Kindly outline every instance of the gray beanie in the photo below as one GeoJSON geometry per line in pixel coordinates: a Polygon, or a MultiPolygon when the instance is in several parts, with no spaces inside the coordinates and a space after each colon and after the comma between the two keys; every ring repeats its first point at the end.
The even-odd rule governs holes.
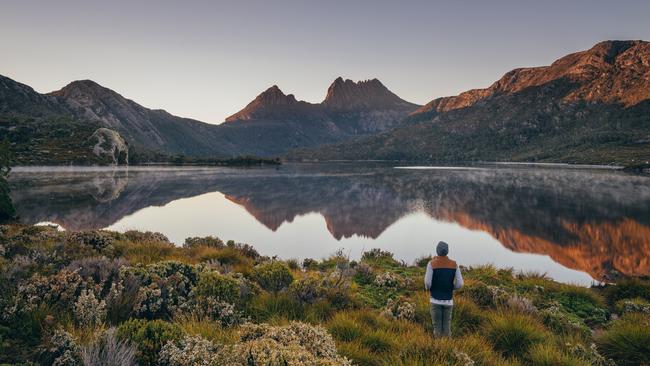
{"type": "Polygon", "coordinates": [[[441,241],[437,244],[436,251],[437,255],[440,256],[445,256],[447,255],[449,250],[449,246],[446,242],[442,241],[441,241]]]}

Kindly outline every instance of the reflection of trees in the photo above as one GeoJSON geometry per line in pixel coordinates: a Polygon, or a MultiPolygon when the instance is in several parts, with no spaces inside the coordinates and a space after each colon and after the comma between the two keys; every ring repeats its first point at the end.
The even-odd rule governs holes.
{"type": "Polygon", "coordinates": [[[16,201],[20,216],[30,222],[52,221],[72,229],[97,228],[105,227],[143,207],[165,204],[176,199],[219,190],[230,200],[242,206],[260,222],[273,230],[301,215],[318,212],[325,218],[328,230],[337,239],[354,235],[376,238],[390,225],[412,211],[423,211],[437,220],[455,222],[470,229],[488,232],[508,248],[517,251],[547,254],[564,265],[589,272],[593,277],[600,277],[615,270],[627,274],[650,274],[649,254],[650,220],[650,187],[646,178],[623,175],[614,172],[540,169],[528,169],[405,171],[387,168],[374,169],[351,166],[285,167],[278,170],[131,171],[127,177],[125,171],[80,175],[48,175],[47,179],[22,174],[14,181],[16,201]]]}

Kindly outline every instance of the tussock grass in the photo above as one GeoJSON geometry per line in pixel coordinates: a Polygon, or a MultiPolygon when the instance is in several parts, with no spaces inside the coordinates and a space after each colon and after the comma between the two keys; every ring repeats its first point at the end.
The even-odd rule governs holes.
{"type": "Polygon", "coordinates": [[[615,360],[618,366],[639,365],[646,365],[650,364],[650,316],[638,314],[629,314],[618,320],[613,322],[610,327],[599,335],[596,340],[600,350],[606,356],[615,360]]]}
{"type": "Polygon", "coordinates": [[[561,351],[554,345],[550,343],[543,344],[539,344],[535,345],[531,348],[527,357],[527,364],[534,366],[589,366],[589,363],[585,361],[567,354],[561,351]]]}
{"type": "Polygon", "coordinates": [[[174,319],[174,323],[186,334],[194,336],[200,336],[213,342],[228,344],[234,344],[238,338],[236,327],[230,328],[223,328],[219,322],[206,319],[200,319],[194,316],[181,316],[174,319]]]}
{"type": "Polygon", "coordinates": [[[521,314],[499,312],[491,315],[490,319],[484,326],[484,333],[493,345],[495,349],[502,353],[504,357],[523,357],[533,345],[544,342],[551,336],[542,325],[534,318],[530,316],[521,314]]]}

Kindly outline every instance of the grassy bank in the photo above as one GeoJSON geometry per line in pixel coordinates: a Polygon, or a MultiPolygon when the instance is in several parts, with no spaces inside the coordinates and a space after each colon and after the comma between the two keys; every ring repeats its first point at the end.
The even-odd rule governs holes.
{"type": "Polygon", "coordinates": [[[558,283],[536,273],[523,274],[487,266],[464,269],[465,287],[456,293],[452,339],[433,339],[427,294],[421,288],[427,257],[409,266],[395,260],[390,253],[374,250],[365,253],[360,261],[351,261],[339,252],[328,258],[283,261],[259,255],[250,245],[222,241],[216,238],[188,238],[183,247],[175,247],[162,234],[135,232],[58,232],[50,227],[0,226],[0,364],[120,365],[350,365],[637,365],[650,363],[650,280],[637,279],[599,288],[586,288],[558,283]]]}

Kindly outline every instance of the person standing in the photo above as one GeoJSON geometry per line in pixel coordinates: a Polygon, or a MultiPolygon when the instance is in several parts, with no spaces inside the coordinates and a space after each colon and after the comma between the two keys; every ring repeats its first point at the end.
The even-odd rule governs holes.
{"type": "Polygon", "coordinates": [[[435,336],[451,337],[451,321],[453,306],[453,291],[461,288],[463,284],[463,280],[461,272],[456,262],[448,258],[449,245],[442,240],[437,244],[436,251],[437,255],[428,263],[424,279],[425,288],[430,294],[430,310],[433,326],[435,336]]]}

